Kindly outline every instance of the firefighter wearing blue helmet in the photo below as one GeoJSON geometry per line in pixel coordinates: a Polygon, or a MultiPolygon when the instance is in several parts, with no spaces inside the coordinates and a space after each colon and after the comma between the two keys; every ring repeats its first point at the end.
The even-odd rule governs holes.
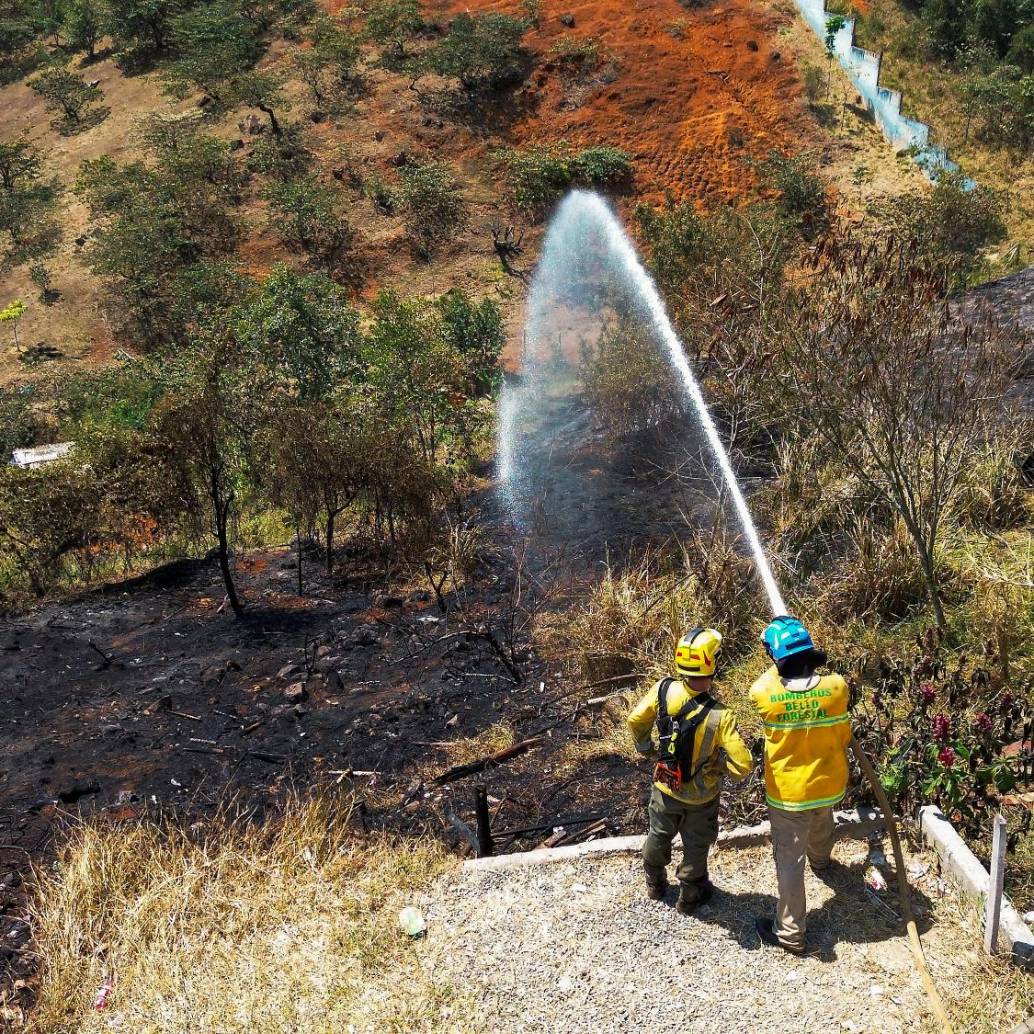
{"type": "Polygon", "coordinates": [[[816,648],[807,629],[797,618],[787,615],[774,618],[763,632],[762,643],[773,664],[753,685],[749,695],[761,714],[765,740],[765,779],[779,896],[775,918],[758,918],[755,925],[762,940],[798,955],[804,952],[806,904],[804,878],[806,858],[816,873],[830,864],[834,833],[833,807],[844,798],[848,777],[847,751],[852,737],[848,714],[849,690],[843,678],[836,674],[819,674],[817,670],[826,663],[826,653],[816,648]]]}

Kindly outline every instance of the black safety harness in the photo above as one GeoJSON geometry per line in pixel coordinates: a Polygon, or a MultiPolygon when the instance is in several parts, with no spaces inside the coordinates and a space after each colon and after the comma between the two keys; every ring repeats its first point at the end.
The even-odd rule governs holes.
{"type": "Polygon", "coordinates": [[[657,723],[659,735],[659,758],[654,775],[655,780],[676,791],[695,777],[709,758],[711,752],[700,758],[694,768],[694,745],[697,731],[706,720],[717,702],[706,692],[702,692],[688,700],[676,714],[670,716],[667,704],[667,693],[675,679],[668,677],[661,681],[658,688],[658,710],[657,723]]]}

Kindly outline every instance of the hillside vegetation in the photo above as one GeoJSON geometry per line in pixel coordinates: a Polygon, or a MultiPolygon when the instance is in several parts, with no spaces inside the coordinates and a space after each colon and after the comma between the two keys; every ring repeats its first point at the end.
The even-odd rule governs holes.
{"type": "MultiPolygon", "coordinates": [[[[629,696],[596,697],[616,674],[644,682],[665,670],[685,628],[712,623],[725,633],[722,687],[758,750],[743,691],[767,663],[757,640],[769,614],[733,523],[672,513],[661,534],[637,513],[633,547],[596,556],[580,570],[534,548],[527,528],[511,528],[489,492],[498,389],[522,349],[521,307],[546,220],[571,186],[605,192],[637,239],[744,482],[785,595],[851,682],[857,731],[902,814],[936,801],[982,854],[994,812],[1010,819],[1009,892],[1034,908],[1030,795],[1034,771],[1034,591],[1029,336],[1008,313],[967,310],[956,296],[1004,265],[991,254],[1017,226],[1011,187],[950,178],[919,185],[833,76],[817,94],[783,45],[811,60],[787,17],[738,0],[719,6],[502,3],[427,5],[405,0],[322,7],[300,0],[7,2],[0,36],[7,115],[0,139],[1,327],[11,337],[0,370],[0,453],[60,440],[73,446],[61,460],[35,468],[0,465],[0,587],[11,641],[0,657],[15,689],[0,733],[13,758],[53,728],[52,752],[12,770],[12,828],[43,830],[25,853],[58,851],[29,881],[39,957],[26,946],[4,994],[27,1010],[42,979],[37,1029],[101,1029],[82,992],[115,969],[130,976],[123,1000],[130,1025],[153,1011],[225,1029],[274,1029],[293,1008],[339,1027],[353,1009],[371,1029],[434,1027],[451,1002],[415,972],[405,946],[382,932],[397,901],[386,885],[415,889],[445,862],[434,838],[457,848],[471,814],[467,763],[513,747],[505,772],[492,770],[513,845],[549,829],[561,804],[583,813],[606,800],[613,832],[640,828],[643,787],[622,721],[629,696]],[[120,809],[120,781],[155,778],[150,804],[132,799],[131,823],[75,827],[63,851],[48,840],[65,807],[120,809]],[[240,791],[263,814],[213,818],[223,794],[240,791]],[[391,997],[395,966],[415,983],[412,1000],[391,997]],[[303,935],[328,948],[307,978],[303,935]],[[353,812],[330,799],[343,780],[361,796],[353,812]],[[292,774],[318,787],[302,804],[288,793],[292,774]],[[248,982],[279,988],[261,1002],[233,991],[248,982]],[[63,636],[62,607],[78,622],[63,636]]],[[[686,474],[659,466],[692,418],[636,309],[616,304],[599,281],[599,337],[551,357],[583,385],[585,470],[603,456],[628,459],[611,491],[635,501],[686,474]]],[[[757,775],[722,805],[725,822],[759,818],[765,798],[757,775]]]]}

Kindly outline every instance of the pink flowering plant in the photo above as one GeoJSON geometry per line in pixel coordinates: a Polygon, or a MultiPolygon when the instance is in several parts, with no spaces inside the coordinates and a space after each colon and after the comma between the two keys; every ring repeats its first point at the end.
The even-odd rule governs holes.
{"type": "MultiPolygon", "coordinates": [[[[911,660],[882,661],[875,681],[876,687],[871,698],[855,702],[855,731],[878,767],[884,787],[898,813],[913,813],[924,804],[935,803],[971,838],[984,836],[994,813],[1002,808],[1002,798],[1034,783],[1034,715],[1007,687],[995,684],[987,671],[963,655],[949,656],[932,635],[919,642],[920,649],[911,660]]],[[[1016,824],[1010,823],[1013,842],[1031,826],[1031,813],[1022,808],[1016,824]]],[[[1030,687],[1025,688],[1021,699],[1031,701],[1030,687]]]]}

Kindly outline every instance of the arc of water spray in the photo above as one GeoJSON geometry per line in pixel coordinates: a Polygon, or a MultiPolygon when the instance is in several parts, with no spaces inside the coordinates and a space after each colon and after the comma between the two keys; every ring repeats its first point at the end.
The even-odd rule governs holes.
{"type": "MultiPolygon", "coordinates": [[[[785,604],[772,572],[745,499],[718,431],[682,346],[672,326],[657,288],[639,260],[632,244],[614,213],[599,195],[585,191],[574,191],[565,198],[553,221],[556,225],[569,216],[583,217],[599,226],[613,255],[620,261],[624,271],[645,305],[655,329],[664,345],[671,365],[679,375],[694,405],[710,446],[719,466],[755,559],[756,566],[774,616],[787,613],[785,604]]],[[[504,480],[511,475],[513,462],[511,425],[514,419],[513,407],[504,407],[503,420],[506,425],[503,430],[506,447],[501,458],[502,473],[504,480]]]]}

